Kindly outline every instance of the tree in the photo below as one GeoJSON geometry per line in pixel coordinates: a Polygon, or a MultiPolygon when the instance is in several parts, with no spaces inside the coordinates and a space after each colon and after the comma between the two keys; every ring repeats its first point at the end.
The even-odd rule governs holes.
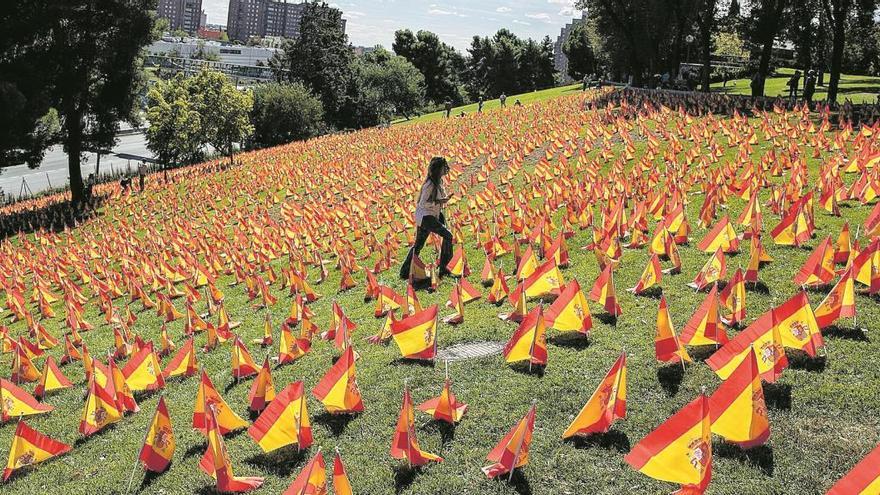
{"type": "MultiPolygon", "coordinates": [[[[3,78],[15,87],[10,93],[23,95],[24,115],[23,129],[30,133],[51,107],[56,109],[62,122],[58,137],[69,157],[68,162],[72,199],[76,204],[84,199],[85,190],[80,166],[83,152],[90,149],[103,149],[113,145],[119,121],[138,121],[135,111],[142,74],[139,58],[142,48],[151,41],[154,22],[151,11],[155,8],[155,0],[30,0],[4,5],[3,33],[0,45],[3,78]],[[10,68],[23,70],[22,74],[6,72],[10,68]]],[[[35,150],[50,143],[46,140],[30,139],[29,144],[36,144],[35,150]]]]}
{"type": "Polygon", "coordinates": [[[253,132],[249,117],[253,104],[251,92],[238,90],[225,74],[211,70],[203,70],[186,81],[193,109],[200,114],[202,124],[201,129],[204,141],[225,156],[230,156],[235,150],[237,144],[244,143],[253,132]]]}
{"type": "Polygon", "coordinates": [[[700,35],[701,58],[702,66],[701,72],[702,92],[710,92],[711,74],[711,60],[712,36],[716,28],[716,16],[717,0],[703,0],[701,6],[701,10],[696,17],[700,35]]]}
{"type": "Polygon", "coordinates": [[[873,12],[876,7],[876,2],[872,0],[821,0],[825,15],[831,23],[832,39],[832,44],[830,68],[830,77],[827,94],[827,101],[835,102],[837,98],[846,42],[847,22],[855,2],[859,2],[860,11],[867,12],[873,12]]]}
{"type": "Polygon", "coordinates": [[[578,22],[573,27],[568,37],[564,42],[561,49],[568,59],[568,75],[575,80],[580,80],[586,75],[596,71],[597,67],[597,61],[590,38],[588,27],[586,22],[578,22]]]}
{"type": "Polygon", "coordinates": [[[380,48],[364,56],[365,66],[363,72],[363,83],[376,90],[381,96],[383,108],[380,113],[382,120],[387,120],[396,115],[401,115],[407,118],[425,105],[425,82],[424,77],[413,64],[403,57],[393,55],[386,50],[380,48]]]}
{"type": "Polygon", "coordinates": [[[474,36],[468,51],[469,55],[467,63],[467,86],[469,95],[472,100],[475,100],[481,96],[489,93],[489,81],[490,75],[495,59],[495,48],[491,40],[487,37],[474,36]]]}
{"type": "Polygon", "coordinates": [[[394,53],[406,59],[422,73],[425,83],[425,92],[428,99],[438,104],[447,100],[457,104],[463,101],[461,90],[461,74],[465,69],[465,62],[462,56],[453,48],[442,42],[436,34],[428,31],[420,31],[414,35],[410,30],[400,30],[395,33],[395,38],[392,46],[394,53]]]}
{"type": "Polygon", "coordinates": [[[752,40],[761,48],[759,55],[756,84],[752,87],[752,96],[764,96],[765,81],[769,74],[769,69],[774,40],[779,30],[783,13],[789,0],[757,0],[752,10],[752,40]]]}
{"type": "Polygon", "coordinates": [[[168,81],[159,80],[150,90],[147,97],[147,117],[149,124],[146,132],[147,146],[157,157],[161,164],[166,167],[182,162],[190,163],[202,158],[202,120],[198,112],[193,106],[186,78],[181,72],[168,81]]]}
{"type": "Polygon", "coordinates": [[[343,28],[341,12],[322,3],[308,2],[303,12],[300,27],[300,35],[296,40],[286,42],[280,54],[270,59],[270,64],[282,78],[291,82],[300,81],[321,99],[326,112],[332,123],[338,127],[350,127],[352,117],[343,110],[349,108],[346,100],[352,76],[352,63],[354,55],[343,28]]]}
{"type": "Polygon", "coordinates": [[[324,111],[322,102],[307,88],[301,82],[283,84],[275,83],[258,85],[253,91],[253,107],[250,114],[250,120],[254,128],[254,132],[251,138],[251,144],[256,147],[268,147],[317,136],[324,130],[324,111]]]}

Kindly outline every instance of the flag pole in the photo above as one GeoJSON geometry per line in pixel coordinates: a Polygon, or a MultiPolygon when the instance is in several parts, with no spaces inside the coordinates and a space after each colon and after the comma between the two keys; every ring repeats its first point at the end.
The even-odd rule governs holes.
{"type": "MultiPolygon", "coordinates": [[[[512,478],[521,452],[522,446],[525,440],[525,433],[524,431],[517,446],[513,460],[513,464],[510,469],[508,478],[508,482],[512,481],[512,478]]],[[[533,398],[531,407],[534,407],[537,401],[537,400],[533,398]]],[[[527,415],[532,411],[530,410],[527,415]]]]}

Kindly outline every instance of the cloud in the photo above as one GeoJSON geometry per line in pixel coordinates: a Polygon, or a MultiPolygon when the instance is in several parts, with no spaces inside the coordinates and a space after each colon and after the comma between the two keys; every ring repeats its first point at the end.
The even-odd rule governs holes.
{"type": "Polygon", "coordinates": [[[546,21],[550,19],[550,15],[542,12],[543,13],[529,14],[525,14],[525,17],[537,20],[541,20],[546,21]]]}
{"type": "Polygon", "coordinates": [[[526,26],[530,26],[531,24],[531,23],[517,19],[514,19],[512,22],[516,24],[524,25],[526,26]]]}
{"type": "Polygon", "coordinates": [[[460,13],[456,11],[439,8],[436,4],[432,4],[430,9],[426,13],[430,15],[453,16],[461,17],[463,18],[468,16],[460,13]]]}
{"type": "Polygon", "coordinates": [[[503,7],[498,7],[496,10],[496,12],[503,13],[508,13],[512,11],[512,9],[511,8],[502,6],[503,7]]]}

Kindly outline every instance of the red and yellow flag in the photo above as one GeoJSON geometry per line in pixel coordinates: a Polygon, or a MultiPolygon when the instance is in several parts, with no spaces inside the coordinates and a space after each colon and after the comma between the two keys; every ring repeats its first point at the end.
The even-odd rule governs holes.
{"type": "Polygon", "coordinates": [[[720,308],[717,285],[713,285],[712,289],[703,302],[685,326],[682,331],[679,339],[682,345],[722,345],[728,342],[728,338],[721,319],[720,308]]]}
{"type": "Polygon", "coordinates": [[[621,309],[617,301],[616,292],[613,281],[613,274],[611,265],[607,265],[604,269],[595,282],[590,293],[590,299],[602,305],[608,313],[615,317],[619,317],[622,313],[621,309]]]}
{"type": "Polygon", "coordinates": [[[469,405],[458,402],[454,394],[451,389],[451,382],[447,377],[442,390],[440,396],[428,400],[418,406],[418,409],[432,416],[435,420],[442,421],[452,424],[459,422],[467,410],[469,405]]]}
{"type": "Polygon", "coordinates": [[[487,456],[487,460],[494,463],[481,469],[491,479],[507,473],[512,477],[514,470],[528,464],[530,447],[533,433],[537,406],[533,403],[526,415],[508,432],[487,456]]]}
{"type": "Polygon", "coordinates": [[[307,407],[303,381],[298,381],[288,385],[279,393],[248,430],[248,434],[266,453],[288,445],[296,445],[298,450],[306,449],[313,444],[312,430],[307,407]]]}
{"type": "Polygon", "coordinates": [[[118,422],[122,419],[122,414],[118,408],[115,400],[105,388],[98,385],[97,381],[93,379],[89,383],[89,392],[83,411],[79,428],[79,432],[85,436],[89,436],[99,431],[108,425],[118,422]]]}
{"type": "Polygon", "coordinates": [[[162,374],[165,379],[178,376],[182,376],[187,377],[195,375],[198,370],[198,364],[195,351],[193,338],[191,337],[177,352],[174,356],[168,363],[162,374]]]}
{"type": "Polygon", "coordinates": [[[661,300],[658,308],[655,341],[655,354],[658,361],[666,363],[677,363],[692,362],[691,358],[679,340],[672,325],[665,296],[661,296],[661,300]]]}
{"type": "Polygon", "coordinates": [[[360,392],[358,388],[355,376],[355,367],[354,352],[352,347],[348,347],[338,361],[333,365],[312,390],[312,394],[324,405],[328,412],[332,414],[362,412],[364,408],[360,392]]]}
{"type": "Polygon", "coordinates": [[[801,291],[781,305],[772,310],[773,320],[773,326],[778,327],[783,346],[804,351],[811,357],[816,357],[818,349],[824,346],[824,342],[806,293],[801,291]]]}
{"type": "Polygon", "coordinates": [[[398,459],[406,459],[408,466],[422,466],[432,461],[437,462],[443,462],[442,458],[433,454],[421,450],[415,432],[414,414],[412,400],[408,388],[405,386],[400,414],[392,441],[390,452],[391,457],[398,459]]]}
{"type": "Polygon", "coordinates": [[[164,398],[160,396],[154,416],[152,420],[143,445],[139,455],[139,459],[146,470],[154,472],[162,472],[166,470],[172,460],[176,444],[171,421],[164,398]]]}
{"type": "Polygon", "coordinates": [[[203,472],[212,476],[216,481],[217,491],[221,493],[240,493],[250,491],[260,487],[263,483],[263,478],[255,477],[235,477],[233,471],[220,426],[217,421],[214,403],[206,408],[204,415],[205,431],[208,441],[208,448],[200,460],[199,467],[203,472]]]}
{"type": "Polygon", "coordinates": [[[338,449],[337,450],[334,458],[333,473],[333,487],[334,495],[353,495],[353,491],[338,449]]]}
{"type": "Polygon", "coordinates": [[[555,329],[563,332],[574,331],[587,335],[592,327],[592,319],[587,300],[583,293],[578,281],[574,279],[565,286],[561,293],[548,308],[545,314],[546,324],[555,329]]]}
{"type": "Polygon", "coordinates": [[[827,495],[874,495],[880,492],[880,444],[872,451],[830,489],[827,495]]]}
{"type": "Polygon", "coordinates": [[[431,307],[391,323],[391,331],[393,339],[398,346],[403,357],[409,359],[433,360],[435,356],[437,347],[437,325],[438,305],[432,305],[431,307]]]}
{"type": "Polygon", "coordinates": [[[326,495],[329,493],[327,483],[325,460],[320,449],[298,475],[292,483],[281,495],[326,495]]]}
{"type": "Polygon", "coordinates": [[[624,459],[634,469],[652,478],[682,484],[682,493],[704,493],[711,479],[712,449],[710,411],[708,398],[703,394],[677,412],[639,442],[624,459]]]}
{"type": "Polygon", "coordinates": [[[233,378],[238,379],[252,376],[257,374],[259,370],[250,353],[246,346],[237,335],[231,349],[231,368],[233,378]]]}
{"type": "Polygon", "coordinates": [[[747,358],[753,347],[757,358],[758,368],[764,381],[771,383],[776,381],[788,364],[780,334],[779,326],[773,324],[772,310],[763,314],[748,327],[733,338],[705,361],[716,373],[721,379],[727,379],[740,364],[747,358]]]}
{"type": "Polygon", "coordinates": [[[50,438],[28,426],[25,422],[20,420],[14,433],[6,467],[3,472],[3,481],[7,481],[17,469],[28,467],[66,453],[71,450],[71,446],[50,438]]]}
{"type": "Polygon", "coordinates": [[[152,341],[139,350],[128,362],[122,370],[126,382],[131,390],[136,391],[153,390],[157,390],[165,387],[164,377],[161,370],[161,365],[154,351],[152,341]]]}
{"type": "Polygon", "coordinates": [[[652,255],[648,262],[635,287],[627,289],[637,295],[643,293],[648,289],[662,282],[662,270],[657,253],[652,255]]]}
{"type": "Polygon", "coordinates": [[[723,437],[728,441],[746,449],[761,445],[766,442],[770,434],[768,413],[764,398],[763,387],[755,353],[753,348],[747,357],[719,387],[709,399],[712,422],[712,432],[723,437]]]}
{"type": "Polygon", "coordinates": [[[547,365],[546,331],[545,323],[541,306],[536,306],[522,321],[519,326],[503,349],[503,354],[507,363],[529,360],[529,365],[547,365]]]}
{"type": "Polygon", "coordinates": [[[249,409],[254,412],[262,412],[266,407],[276,396],[268,358],[267,356],[262,366],[250,389],[248,397],[249,403],[249,409]]]}
{"type": "Polygon", "coordinates": [[[627,378],[626,354],[624,351],[610,369],[579,413],[574,419],[562,436],[563,440],[575,436],[587,436],[594,433],[606,433],[615,421],[626,417],[626,400],[627,378]]]}
{"type": "Polygon", "coordinates": [[[815,314],[816,322],[819,328],[827,328],[840,318],[856,317],[854,280],[852,274],[852,267],[850,266],[845,270],[840,279],[815,310],[815,314]]]}
{"type": "Polygon", "coordinates": [[[44,365],[43,372],[40,381],[34,391],[34,395],[38,398],[42,398],[50,391],[67,388],[73,386],[72,382],[63,374],[52,356],[48,356],[44,365]]]}
{"type": "Polygon", "coordinates": [[[718,248],[710,259],[706,263],[696,276],[693,282],[689,285],[698,290],[702,290],[709,285],[720,280],[723,280],[726,275],[726,259],[724,253],[721,248],[718,248]]]}
{"type": "Polygon", "coordinates": [[[249,424],[234,412],[220,395],[216,388],[203,369],[201,376],[194,408],[192,420],[192,427],[208,435],[207,412],[213,410],[212,416],[221,435],[240,429],[246,428],[249,424]]]}
{"type": "Polygon", "coordinates": [[[746,314],[746,288],[743,273],[741,269],[737,269],[726,286],[719,296],[720,302],[727,311],[723,316],[724,322],[729,325],[735,325],[740,322],[745,320],[746,314]]]}

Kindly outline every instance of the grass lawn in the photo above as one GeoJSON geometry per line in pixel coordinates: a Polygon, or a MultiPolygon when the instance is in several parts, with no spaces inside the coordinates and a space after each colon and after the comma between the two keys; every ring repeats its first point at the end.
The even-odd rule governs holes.
{"type": "MultiPolygon", "coordinates": [[[[877,96],[880,91],[880,77],[845,74],[841,74],[838,102],[843,102],[845,98],[855,103],[873,103],[877,101],[877,96]]],[[[765,84],[765,94],[771,97],[788,95],[787,81],[794,72],[794,69],[784,68],[776,71],[773,77],[768,78],[765,84]]],[[[712,90],[728,94],[743,95],[751,95],[750,79],[739,79],[728,81],[726,86],[721,83],[712,83],[712,90]]],[[[826,86],[817,86],[814,101],[825,101],[827,94],[827,87],[829,76],[826,72],[825,79],[826,86]]],[[[803,91],[803,74],[802,76],[799,91],[799,96],[803,91]]]]}
{"type": "MultiPolygon", "coordinates": [[[[334,448],[339,447],[356,494],[667,494],[678,487],[635,473],[622,459],[631,447],[705,388],[710,394],[721,382],[702,360],[715,349],[690,349],[697,360],[686,368],[658,364],[653,343],[658,299],[629,294],[650,257],[645,249],[625,249],[615,282],[623,313],[615,325],[602,318],[603,309],[591,303],[594,327],[589,339],[569,337],[549,329],[549,363],[543,373],[530,373],[495,356],[450,364],[454,393],[471,408],[455,428],[439,425],[417,412],[416,429],[422,448],[446,460],[412,472],[387,455],[400,408],[403,380],[408,379],[416,405],[440,393],[445,368],[403,361],[395,345],[373,346],[362,339],[378,332],[383,320],[373,317],[374,303],[363,303],[365,273],[356,273],[357,288],[337,294],[340,275],[331,249],[324,252],[330,278],[318,285],[316,267],[308,267],[310,283],[323,297],[311,305],[319,329],[329,329],[334,300],[356,324],[357,378],[366,410],[354,417],[329,416],[311,394],[307,400],[317,445],[299,454],[294,447],[264,455],[245,432],[232,434],[226,441],[236,476],[266,476],[262,494],[282,493],[320,445],[330,465],[334,448]],[[628,418],[615,424],[611,433],[576,442],[562,442],[560,436],[623,349],[629,353],[628,418]],[[512,482],[487,480],[480,470],[486,455],[535,400],[538,416],[528,465],[516,473],[512,482]]],[[[586,129],[597,130],[600,120],[582,110],[585,96],[574,86],[530,94],[535,101],[521,109],[496,110],[497,101],[488,102],[485,113],[447,121],[432,113],[406,125],[323,138],[241,155],[243,166],[205,175],[174,171],[181,180],[167,186],[151,176],[146,194],[110,201],[95,219],[60,237],[58,244],[23,247],[20,237],[0,245],[0,257],[32,261],[42,249],[58,250],[63,261],[86,245],[95,249],[87,265],[119,269],[120,256],[143,246],[199,249],[199,238],[214,250],[280,251],[267,265],[277,273],[289,264],[284,242],[272,249],[263,243],[280,239],[280,226],[335,237],[332,220],[317,224],[291,212],[343,208],[354,223],[345,239],[353,244],[363,266],[372,267],[376,257],[355,238],[354,228],[376,233],[380,242],[411,205],[428,156],[446,154],[462,172],[451,189],[460,197],[473,198],[486,190],[486,183],[468,179],[482,169],[501,192],[509,190],[501,181],[512,161],[522,161],[522,168],[511,180],[510,191],[527,199],[534,209],[574,189],[543,187],[559,175],[587,181],[586,164],[596,158],[601,178],[624,151],[621,135],[632,137],[635,159],[623,161],[628,170],[645,155],[648,145],[638,126],[626,131],[619,120],[607,124],[612,160],[601,159],[603,139],[585,140],[586,129]],[[572,157],[564,165],[557,142],[586,154],[585,164],[572,157]],[[538,164],[549,150],[551,168],[538,164]]],[[[868,334],[849,330],[851,319],[826,335],[826,357],[812,360],[790,352],[792,363],[777,384],[765,387],[772,433],[767,445],[745,452],[716,437],[711,494],[822,494],[880,441],[880,336],[880,308],[873,298],[857,295],[858,319],[868,334]]],[[[72,453],[17,474],[0,488],[3,495],[125,493],[132,475],[134,493],[213,493],[213,480],[197,468],[206,441],[190,427],[198,379],[171,380],[164,392],[178,441],[174,461],[167,473],[148,475],[133,466],[160,394],[139,395],[140,411],[93,437],[81,438],[77,431],[83,404],[84,372],[80,362],[62,368],[75,387],[48,395],[54,412],[26,419],[33,428],[74,446],[72,453]]],[[[847,221],[855,232],[872,207],[845,202],[842,217],[832,217],[816,205],[816,236],[805,248],[777,247],[768,234],[779,218],[765,209],[764,244],[775,260],[759,272],[770,293],[748,292],[748,323],[798,291],[791,278],[824,236],[835,238],[847,221]]],[[[695,248],[707,231],[696,226],[704,196],[695,187],[686,211],[693,230],[690,245],[681,247],[683,274],[665,277],[662,284],[676,330],[680,330],[705,297],[686,286],[709,257],[695,248]]],[[[511,306],[495,307],[482,300],[466,305],[464,325],[440,325],[439,348],[475,341],[507,341],[516,327],[497,318],[511,306]]],[[[745,122],[761,139],[749,158],[756,163],[772,151],[781,157],[794,143],[809,163],[809,188],[815,188],[819,164],[851,151],[852,135],[843,151],[822,151],[816,159],[803,131],[793,138],[767,138],[760,119],[745,122]]],[[[240,416],[247,417],[249,381],[232,379],[228,344],[197,357],[225,399],[240,416]]],[[[308,356],[272,371],[277,391],[297,379],[310,391],[339,354],[333,346],[316,338],[308,356]]],[[[243,322],[237,331],[246,343],[261,335],[266,310],[253,310],[243,285],[229,286],[234,277],[225,274],[217,281],[232,319],[243,322]]],[[[492,219],[490,206],[460,202],[451,206],[453,221],[462,228],[474,285],[485,258],[467,218],[492,219]]],[[[572,266],[562,271],[566,280],[577,279],[587,293],[599,272],[594,255],[580,248],[592,240],[591,230],[577,230],[568,243],[572,266]]],[[[705,141],[693,142],[710,119],[729,121],[723,117],[694,118],[691,125],[665,113],[645,119],[645,129],[664,127],[681,139],[684,154],[697,145],[697,157],[709,152],[705,141]]],[[[92,298],[84,316],[97,327],[82,336],[96,357],[113,348],[113,334],[92,298]]],[[[158,342],[161,319],[135,302],[136,333],[158,342]]],[[[279,324],[286,316],[292,299],[275,282],[271,291],[280,301],[270,308],[277,343],[279,324]]],[[[725,167],[735,160],[741,147],[719,131],[712,136],[724,152],[712,169],[725,167]]],[[[422,305],[445,304],[454,282],[446,278],[437,293],[418,292],[422,305]]],[[[42,322],[56,337],[65,333],[64,307],[58,304],[58,317],[42,322]]],[[[405,293],[395,265],[377,277],[400,293],[405,293]]],[[[733,195],[719,214],[736,219],[746,204],[733,195]]],[[[8,447],[16,424],[0,424],[0,451],[8,447]]],[[[9,323],[8,312],[0,314],[14,336],[28,334],[24,322],[9,323]]],[[[729,274],[748,263],[747,251],[729,258],[729,274]]],[[[256,361],[277,353],[277,345],[266,349],[248,344],[256,361]]],[[[773,125],[798,125],[796,115],[769,115],[773,125]]],[[[182,319],[167,325],[176,344],[183,345],[182,319]]],[[[512,253],[497,260],[507,274],[515,268],[512,253]]],[[[8,376],[11,354],[1,354],[0,374],[8,376]]],[[[662,177],[664,140],[653,163],[662,177]]],[[[550,212],[558,227],[565,209],[550,212]]],[[[814,308],[825,293],[810,291],[814,308]]],[[[434,260],[435,250],[427,246],[421,257],[434,260]]],[[[294,256],[310,257],[313,251],[294,249],[294,256]]],[[[775,185],[789,181],[786,175],[770,178],[775,185]]],[[[207,338],[201,332],[194,340],[200,348],[207,338]]],[[[766,187],[759,197],[766,203],[771,192],[766,187]]],[[[114,302],[122,310],[128,295],[114,302]]],[[[60,347],[48,352],[58,359],[60,347]]]]}
{"type": "MultiPolygon", "coordinates": [[[[507,105],[512,106],[518,98],[523,105],[570,94],[581,92],[582,84],[575,84],[573,85],[563,86],[516,95],[509,95],[507,101],[507,105]]],[[[440,111],[414,117],[409,120],[403,119],[398,119],[392,123],[397,125],[423,123],[445,118],[445,111],[440,111]]],[[[478,106],[477,102],[472,104],[466,105],[453,108],[452,115],[456,116],[463,112],[467,114],[477,112],[478,106]]],[[[491,99],[484,102],[483,112],[500,108],[500,101],[497,99],[491,99]]]]}

